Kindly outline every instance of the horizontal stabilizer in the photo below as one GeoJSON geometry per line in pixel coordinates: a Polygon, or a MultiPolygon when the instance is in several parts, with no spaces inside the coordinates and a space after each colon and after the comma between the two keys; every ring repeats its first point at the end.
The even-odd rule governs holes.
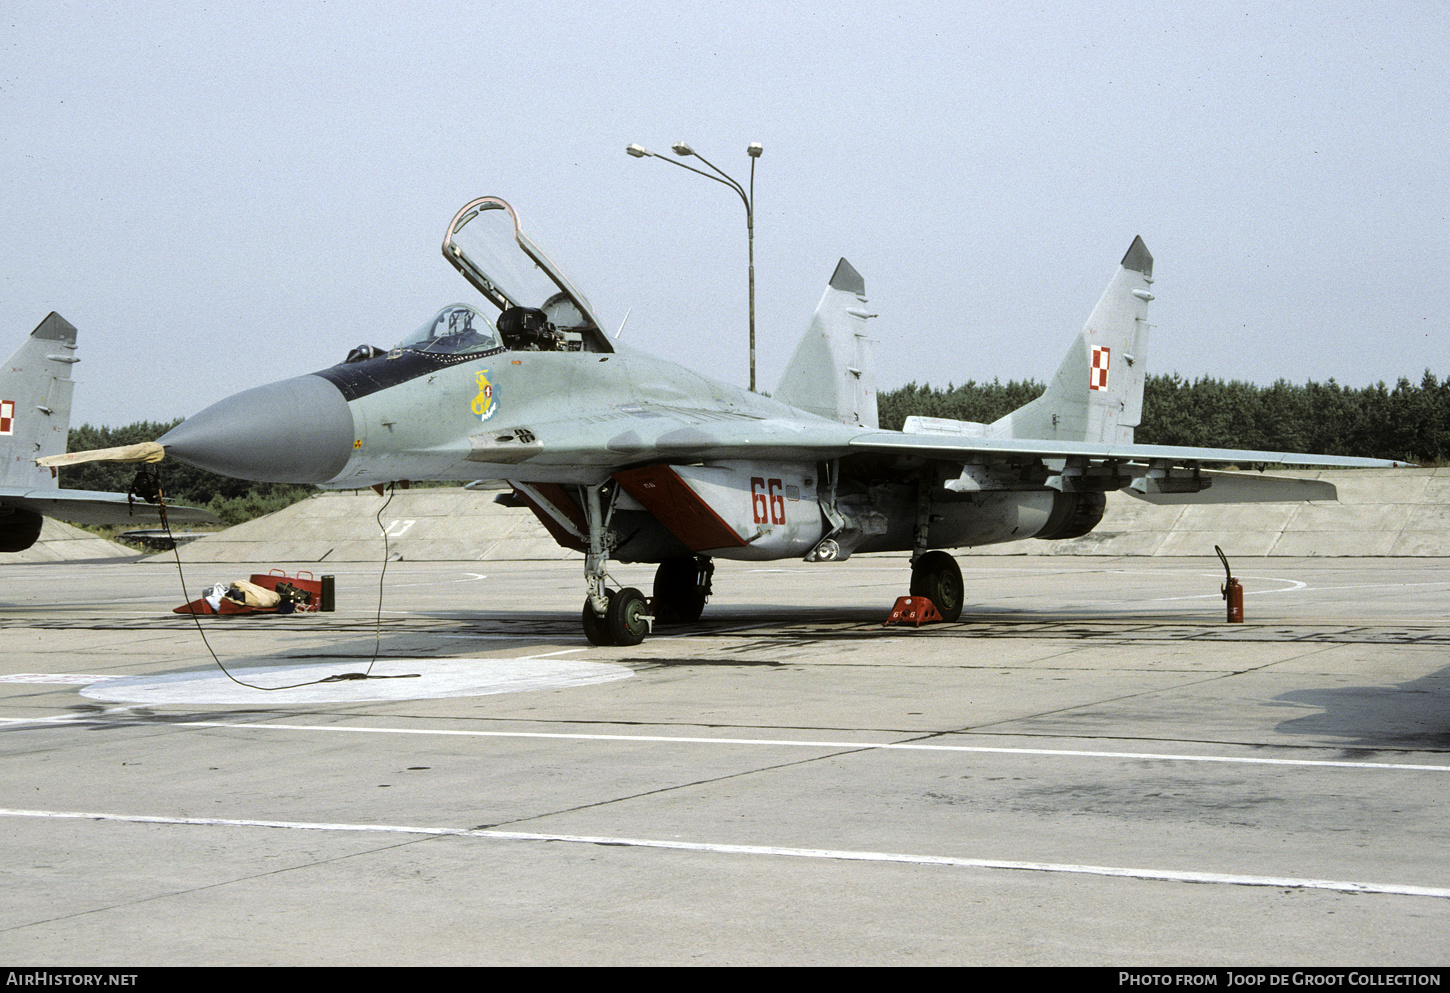
{"type": "MultiPolygon", "coordinates": [[[[99,525],[152,524],[159,523],[159,507],[139,500],[130,501],[126,494],[102,491],[45,488],[37,490],[0,490],[0,504],[7,508],[82,524],[99,525]]],[[[167,504],[167,514],[169,522],[181,524],[217,524],[222,522],[206,509],[167,504]]]]}

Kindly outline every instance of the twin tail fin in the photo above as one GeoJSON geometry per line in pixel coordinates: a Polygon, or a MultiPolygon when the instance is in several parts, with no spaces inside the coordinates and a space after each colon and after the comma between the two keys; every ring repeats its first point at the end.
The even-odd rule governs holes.
{"type": "Polygon", "coordinates": [[[1140,237],[1134,239],[1115,275],[1043,395],[990,425],[986,433],[993,437],[1114,443],[1130,443],[1141,420],[1148,340],[1147,305],[1151,299],[1153,258],[1140,237]]]}

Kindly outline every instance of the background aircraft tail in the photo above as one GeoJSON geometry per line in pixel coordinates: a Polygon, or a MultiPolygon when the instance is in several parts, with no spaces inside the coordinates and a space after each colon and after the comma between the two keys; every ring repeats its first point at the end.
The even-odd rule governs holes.
{"type": "Polygon", "coordinates": [[[992,424],[986,433],[996,437],[1117,443],[1130,443],[1141,419],[1148,339],[1147,304],[1153,298],[1151,292],[1153,259],[1140,237],[1134,239],[1119,268],[1043,395],[992,424]]]}
{"type": "Polygon", "coordinates": [[[867,301],[862,276],[843,257],[839,262],[808,327],[798,345],[774,394],[775,398],[806,411],[845,424],[873,429],[878,427],[874,364],[866,328],[867,319],[874,316],[863,309],[867,301]]]}
{"type": "Polygon", "coordinates": [[[53,311],[38,325],[0,371],[0,456],[4,456],[0,473],[0,487],[56,488],[58,483],[49,469],[36,467],[34,459],[66,452],[73,386],[71,367],[75,362],[76,328],[53,311]]]}

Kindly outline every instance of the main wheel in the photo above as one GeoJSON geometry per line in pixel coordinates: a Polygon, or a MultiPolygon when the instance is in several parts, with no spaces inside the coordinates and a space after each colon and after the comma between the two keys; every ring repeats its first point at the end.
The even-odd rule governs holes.
{"type": "Polygon", "coordinates": [[[705,587],[699,583],[701,565],[692,557],[663,560],[659,565],[654,578],[652,604],[657,621],[673,621],[692,623],[700,618],[706,599],[705,587]]]}
{"type": "Polygon", "coordinates": [[[934,550],[924,553],[913,566],[910,593],[914,596],[922,596],[931,600],[946,621],[953,622],[959,619],[962,610],[964,597],[964,585],[959,567],[951,555],[942,551],[934,550]]]}
{"type": "MultiPolygon", "coordinates": [[[[601,616],[596,613],[587,596],[582,609],[582,625],[587,640],[592,644],[598,646],[607,646],[615,644],[607,622],[607,611],[605,616],[601,616]]],[[[615,595],[615,591],[606,591],[606,596],[612,605],[615,595]]]]}
{"type": "Polygon", "coordinates": [[[604,621],[613,644],[621,646],[633,646],[641,643],[648,632],[649,627],[647,603],[642,593],[635,588],[626,588],[619,591],[612,597],[604,621]]]}

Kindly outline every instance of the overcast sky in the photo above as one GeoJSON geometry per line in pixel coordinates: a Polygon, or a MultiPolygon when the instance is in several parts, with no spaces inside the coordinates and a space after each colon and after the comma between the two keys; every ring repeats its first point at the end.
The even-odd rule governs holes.
{"type": "Polygon", "coordinates": [[[864,275],[875,328],[878,386],[1049,377],[1136,234],[1156,257],[1149,370],[1259,382],[1329,380],[1355,386],[1450,372],[1450,120],[1450,8],[1442,2],[1187,3],[575,2],[102,4],[7,0],[0,16],[0,355],[54,309],[81,330],[74,423],[117,424],[187,415],[234,391],[335,364],[356,344],[393,345],[444,304],[479,299],[438,252],[454,210],[479,194],[508,198],[614,330],[629,312],[624,340],[737,385],[748,380],[745,209],[731,191],[659,161],[626,156],[631,141],[664,153],[681,139],[745,182],[750,141],[765,145],[755,176],[760,385],[773,388],[837,261],[843,255],[864,275]]]}

